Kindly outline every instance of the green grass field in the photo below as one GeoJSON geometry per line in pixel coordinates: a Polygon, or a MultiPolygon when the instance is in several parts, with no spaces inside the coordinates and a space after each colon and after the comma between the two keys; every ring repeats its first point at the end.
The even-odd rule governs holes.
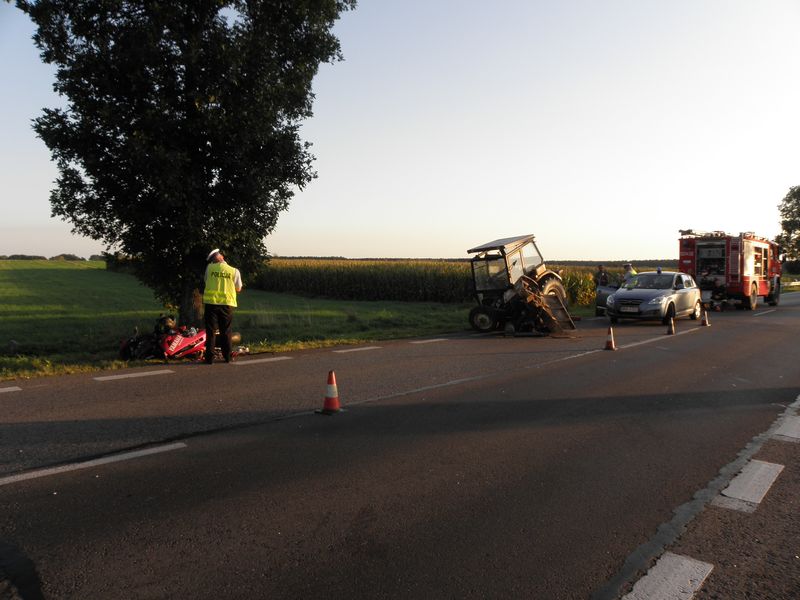
{"type": "MultiPolygon", "coordinates": [[[[43,374],[75,372],[125,366],[116,359],[120,342],[131,334],[135,326],[149,332],[159,314],[168,311],[154,299],[151,292],[130,275],[106,271],[103,262],[30,261],[0,261],[0,380],[43,374]]],[[[317,299],[247,289],[239,296],[239,305],[234,320],[234,329],[242,333],[243,341],[254,352],[287,350],[372,340],[418,336],[465,330],[470,306],[465,304],[414,303],[382,301],[366,302],[317,299]]]]}

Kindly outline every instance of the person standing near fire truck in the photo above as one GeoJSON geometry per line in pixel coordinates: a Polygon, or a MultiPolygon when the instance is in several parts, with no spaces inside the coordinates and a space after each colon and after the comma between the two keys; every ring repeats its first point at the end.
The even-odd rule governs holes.
{"type": "Polygon", "coordinates": [[[237,305],[237,294],[241,292],[243,285],[239,270],[227,264],[223,255],[219,249],[214,249],[209,254],[207,258],[208,265],[205,274],[205,287],[203,295],[206,335],[206,345],[205,360],[206,364],[212,364],[214,360],[214,349],[216,345],[216,332],[219,331],[221,352],[226,363],[230,363],[232,358],[231,339],[231,329],[234,309],[237,305]]]}

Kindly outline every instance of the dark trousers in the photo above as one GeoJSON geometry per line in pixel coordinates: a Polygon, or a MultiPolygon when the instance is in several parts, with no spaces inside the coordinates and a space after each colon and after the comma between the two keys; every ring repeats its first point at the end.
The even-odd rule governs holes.
{"type": "Polygon", "coordinates": [[[212,364],[214,357],[214,349],[216,345],[217,337],[216,331],[219,331],[219,343],[222,353],[222,355],[226,362],[230,362],[231,358],[231,330],[234,308],[226,305],[204,304],[204,317],[206,332],[206,346],[205,361],[212,364]]]}

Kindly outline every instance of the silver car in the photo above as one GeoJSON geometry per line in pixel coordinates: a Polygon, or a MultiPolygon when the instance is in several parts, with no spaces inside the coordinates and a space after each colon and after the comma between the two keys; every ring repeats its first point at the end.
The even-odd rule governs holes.
{"type": "Polygon", "coordinates": [[[606,313],[612,323],[616,323],[620,319],[660,320],[666,325],[670,318],[689,316],[692,320],[701,317],[702,305],[700,290],[691,276],[684,273],[667,271],[649,271],[639,273],[606,299],[606,313]]]}

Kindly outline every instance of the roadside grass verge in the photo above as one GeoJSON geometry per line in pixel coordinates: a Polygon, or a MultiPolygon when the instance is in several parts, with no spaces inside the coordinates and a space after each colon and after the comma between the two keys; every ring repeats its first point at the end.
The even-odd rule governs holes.
{"type": "MultiPolygon", "coordinates": [[[[151,292],[130,275],[106,271],[102,262],[0,261],[0,380],[38,375],[59,374],[119,368],[130,364],[117,360],[119,344],[133,333],[134,326],[143,332],[150,331],[158,314],[170,312],[154,299],[151,292]]],[[[253,352],[275,352],[395,338],[422,336],[466,330],[469,305],[378,301],[372,302],[327,300],[247,289],[240,295],[233,328],[242,333],[243,343],[253,352]]]]}
{"type": "MultiPolygon", "coordinates": [[[[159,314],[171,312],[154,299],[151,291],[129,274],[107,271],[103,262],[95,261],[0,261],[0,380],[121,368],[135,364],[117,360],[120,342],[131,336],[135,327],[142,332],[150,332],[159,314]]],[[[234,317],[234,329],[242,334],[242,343],[253,352],[278,352],[391,339],[427,336],[466,331],[469,327],[467,317],[473,303],[454,303],[335,300],[247,289],[239,297],[239,306],[234,317]]],[[[573,315],[586,317],[594,313],[591,308],[570,306],[573,315]]]]}

